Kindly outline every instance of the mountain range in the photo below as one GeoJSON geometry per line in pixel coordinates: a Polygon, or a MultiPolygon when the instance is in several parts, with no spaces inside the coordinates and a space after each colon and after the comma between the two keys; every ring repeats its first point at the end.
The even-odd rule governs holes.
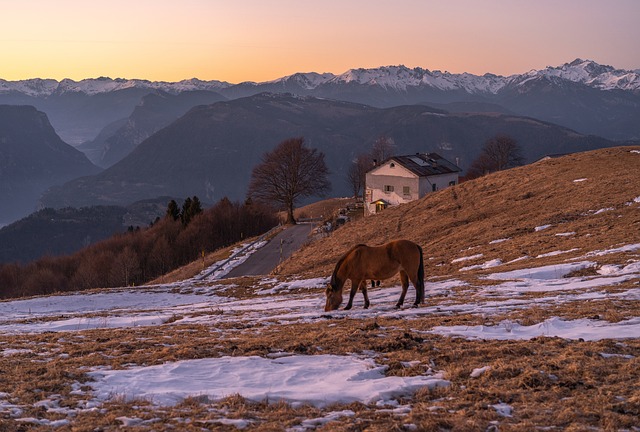
{"type": "Polygon", "coordinates": [[[388,108],[377,108],[362,104],[287,94],[262,93],[253,96],[197,107],[141,143],[125,158],[98,174],[77,179],[48,191],[40,202],[45,206],[121,205],[154,196],[188,196],[195,195],[212,203],[226,196],[233,200],[244,199],[253,167],[260,162],[262,155],[287,138],[302,136],[308,145],[324,153],[333,187],[332,196],[344,196],[352,193],[345,176],[351,162],[358,154],[367,152],[378,137],[385,136],[394,142],[396,154],[412,154],[416,152],[434,151],[465,168],[476,158],[484,141],[500,133],[508,134],[518,141],[527,161],[531,162],[549,153],[565,153],[612,146],[620,144],[603,138],[579,134],[572,130],[531,118],[493,113],[450,113],[421,105],[410,105],[388,108]]]}
{"type": "MultiPolygon", "coordinates": [[[[597,135],[616,140],[640,139],[640,70],[622,70],[587,60],[577,59],[569,63],[509,76],[460,74],[401,66],[390,66],[371,69],[352,69],[342,74],[320,73],[298,73],[270,81],[233,84],[220,81],[185,80],[178,82],[155,82],[146,80],[98,78],[79,81],[43,79],[16,81],[0,80],[0,103],[31,105],[46,113],[54,127],[63,140],[75,146],[95,140],[104,129],[116,122],[125,123],[145,95],[156,93],[168,95],[214,93],[216,98],[235,99],[264,92],[287,93],[361,103],[381,108],[410,104],[424,104],[452,111],[489,110],[533,117],[574,129],[580,133],[597,135]]],[[[168,125],[159,123],[159,128],[168,125]]]]}
{"type": "Polygon", "coordinates": [[[556,68],[549,66],[541,70],[533,70],[523,74],[515,74],[507,77],[491,74],[479,76],[467,73],[457,74],[439,71],[432,71],[418,67],[411,69],[404,66],[391,66],[372,69],[352,69],[340,75],[329,73],[298,73],[271,81],[259,83],[253,82],[246,82],[235,84],[219,81],[205,81],[193,79],[176,82],[158,82],[134,79],[113,79],[105,77],[83,80],[78,82],[68,79],[58,81],[51,79],[32,79],[20,81],[8,81],[0,79],[0,93],[19,93],[34,97],[47,97],[72,93],[83,93],[87,95],[95,95],[134,88],[163,91],[174,95],[186,91],[215,91],[230,96],[244,88],[257,87],[261,93],[268,86],[272,92],[277,87],[291,87],[285,90],[299,89],[312,90],[328,84],[359,84],[377,85],[384,88],[405,91],[412,87],[428,87],[445,91],[450,90],[463,90],[469,93],[497,93],[504,88],[513,85],[517,86],[529,80],[543,77],[548,79],[557,78],[586,85],[601,90],[616,90],[635,91],[640,90],[640,70],[621,70],[589,60],[577,59],[556,68]]]}

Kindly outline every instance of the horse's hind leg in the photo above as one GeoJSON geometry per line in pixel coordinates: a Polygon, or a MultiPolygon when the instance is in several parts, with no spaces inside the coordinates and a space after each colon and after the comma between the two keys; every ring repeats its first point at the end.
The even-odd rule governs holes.
{"type": "Polygon", "coordinates": [[[400,308],[403,304],[406,296],[409,284],[409,279],[406,273],[402,269],[399,274],[400,274],[400,277],[402,285],[402,290],[401,295],[396,305],[396,308],[400,308]]]}
{"type": "Polygon", "coordinates": [[[365,280],[361,282],[361,289],[364,299],[364,309],[368,309],[370,305],[370,302],[368,297],[367,286],[367,281],[365,280]]]}
{"type": "Polygon", "coordinates": [[[352,308],[354,298],[357,291],[362,282],[361,280],[353,280],[352,278],[351,283],[351,287],[348,304],[345,306],[345,310],[348,310],[352,308]]]}
{"type": "Polygon", "coordinates": [[[416,299],[414,305],[414,307],[419,307],[420,304],[424,303],[424,295],[425,297],[424,290],[425,290],[424,285],[424,281],[419,279],[419,277],[416,277],[414,281],[412,278],[411,282],[414,286],[416,291],[416,299]]]}

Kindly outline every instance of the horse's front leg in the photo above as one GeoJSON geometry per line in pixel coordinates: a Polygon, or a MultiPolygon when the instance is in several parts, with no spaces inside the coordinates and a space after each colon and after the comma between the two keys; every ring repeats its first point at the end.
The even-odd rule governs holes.
{"type": "Polygon", "coordinates": [[[398,309],[403,305],[408,289],[409,284],[409,280],[407,275],[405,271],[400,270],[400,277],[402,286],[402,290],[401,295],[395,307],[398,309]]]}
{"type": "Polygon", "coordinates": [[[352,278],[351,283],[351,287],[348,304],[345,306],[345,310],[350,310],[352,307],[354,298],[357,291],[362,281],[360,280],[353,280],[352,278]]]}
{"type": "Polygon", "coordinates": [[[364,299],[364,309],[368,309],[370,305],[370,302],[368,297],[367,286],[367,281],[365,280],[364,279],[361,283],[361,288],[360,286],[364,299]]]}

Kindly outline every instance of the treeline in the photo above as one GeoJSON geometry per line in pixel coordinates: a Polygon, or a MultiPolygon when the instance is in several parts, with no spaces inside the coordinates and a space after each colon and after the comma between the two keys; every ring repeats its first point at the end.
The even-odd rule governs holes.
{"type": "MultiPolygon", "coordinates": [[[[202,254],[230,245],[244,238],[262,234],[278,224],[278,219],[271,209],[252,202],[234,203],[224,198],[213,207],[203,211],[195,211],[198,206],[185,207],[189,212],[188,217],[177,217],[172,203],[168,208],[167,216],[157,221],[149,228],[132,230],[92,245],[72,255],[57,257],[47,257],[24,265],[16,263],[0,265],[0,298],[12,298],[94,288],[139,285],[195,260],[202,254]]],[[[193,198],[187,201],[193,203],[193,198]]]]}

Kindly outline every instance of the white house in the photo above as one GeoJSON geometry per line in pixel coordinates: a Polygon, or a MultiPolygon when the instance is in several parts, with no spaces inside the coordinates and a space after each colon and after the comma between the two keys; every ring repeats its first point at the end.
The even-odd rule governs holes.
{"type": "Polygon", "coordinates": [[[421,198],[427,194],[457,184],[461,169],[457,166],[435,153],[419,153],[414,155],[400,156],[394,156],[376,166],[366,173],[365,194],[365,216],[375,214],[383,210],[387,207],[402,204],[421,198]]]}

